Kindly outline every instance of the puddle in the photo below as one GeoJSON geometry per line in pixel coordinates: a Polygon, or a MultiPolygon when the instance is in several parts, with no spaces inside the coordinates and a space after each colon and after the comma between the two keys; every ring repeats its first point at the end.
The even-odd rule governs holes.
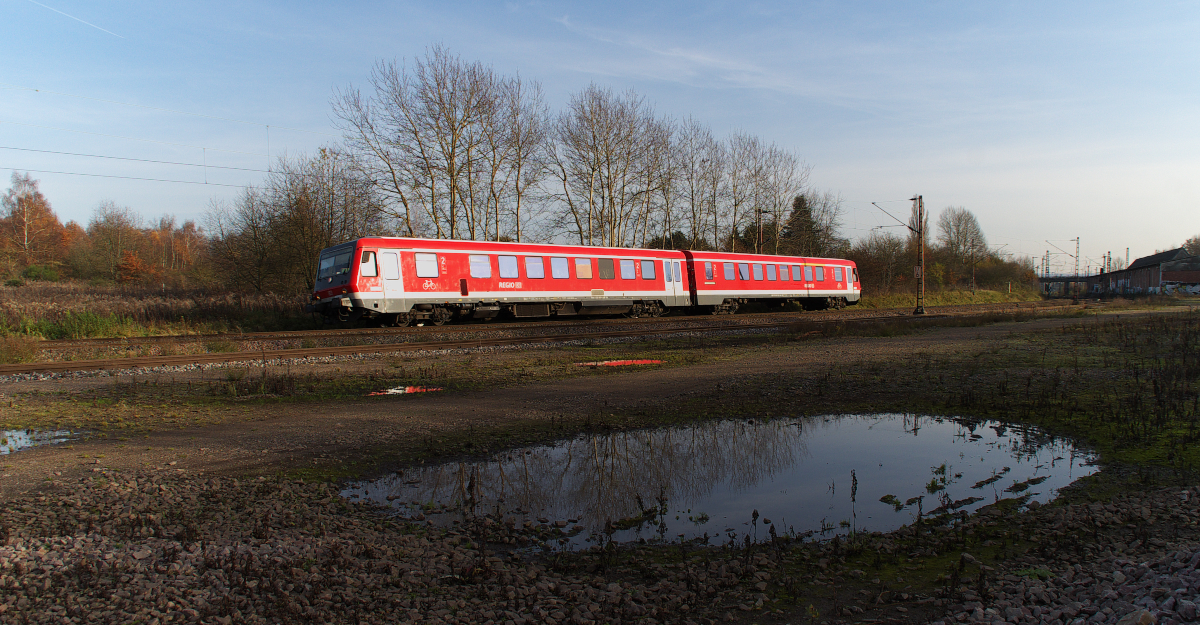
{"type": "Polygon", "coordinates": [[[1044,503],[1056,496],[1058,489],[1094,471],[1095,454],[1032,429],[993,422],[906,415],[874,415],[717,421],[692,426],[583,436],[552,445],[518,449],[482,460],[413,468],[372,481],[354,483],[341,493],[391,506],[403,517],[449,525],[462,518],[462,503],[470,501],[476,513],[490,513],[565,528],[570,546],[577,548],[599,541],[607,525],[615,541],[703,539],[718,543],[756,533],[761,540],[774,524],[777,533],[830,535],[852,531],[891,531],[937,509],[970,511],[1009,496],[1044,503]]]}
{"type": "Polygon", "coordinates": [[[635,365],[660,364],[664,361],[658,360],[611,360],[609,361],[586,362],[578,363],[574,363],[578,366],[622,366],[635,365]]]}
{"type": "Polygon", "coordinates": [[[38,446],[63,443],[72,439],[76,434],[67,430],[46,431],[28,430],[5,430],[0,432],[0,455],[8,454],[38,446]]]}
{"type": "Polygon", "coordinates": [[[402,386],[368,393],[368,396],[393,395],[442,391],[444,389],[440,387],[402,386]]]}

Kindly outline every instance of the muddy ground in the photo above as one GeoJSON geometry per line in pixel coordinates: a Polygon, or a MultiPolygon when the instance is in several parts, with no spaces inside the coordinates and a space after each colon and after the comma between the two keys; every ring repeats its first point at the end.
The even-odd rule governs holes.
{"type": "MultiPolygon", "coordinates": [[[[132,376],[13,381],[0,385],[0,423],[22,427],[73,427],[94,432],[89,439],[1,456],[0,493],[8,509],[2,522],[9,553],[0,556],[1,619],[34,608],[37,597],[18,607],[16,552],[58,541],[67,555],[40,569],[74,595],[80,623],[106,603],[116,607],[99,621],[172,619],[224,622],[234,614],[254,620],[367,621],[392,617],[445,622],[633,620],[672,622],[723,620],[787,622],[883,619],[917,622],[938,617],[964,599],[948,580],[962,549],[1028,570],[1031,543],[1015,530],[1036,517],[1007,506],[1000,514],[1015,525],[978,522],[975,543],[967,532],[940,536],[936,547],[905,552],[926,530],[864,537],[857,545],[775,545],[742,553],[709,549],[647,548],[532,562],[488,555],[488,542],[518,535],[502,527],[454,536],[392,523],[371,510],[335,502],[326,483],[349,476],[371,476],[415,461],[476,454],[590,430],[649,426],[722,416],[914,411],[1013,418],[1080,435],[1056,401],[1055,395],[1093,392],[1098,381],[1126,370],[1108,362],[1122,352],[1086,338],[1086,328],[1111,324],[1115,316],[1087,314],[956,327],[875,327],[862,336],[847,328],[823,337],[804,327],[780,334],[668,339],[625,344],[346,359],[318,364],[163,372],[132,376]],[[188,554],[244,581],[238,588],[222,577],[228,599],[181,600],[152,585],[129,597],[91,595],[93,586],[110,592],[157,575],[213,584],[181,563],[188,554]],[[78,571],[72,586],[50,569],[93,558],[126,562],[130,572],[78,571]],[[350,552],[376,575],[361,588],[366,604],[356,600],[347,568],[336,563],[350,552]],[[628,370],[580,367],[574,363],[612,358],[660,358],[665,364],[628,370]],[[368,397],[366,393],[401,384],[440,386],[438,393],[368,397]],[[445,554],[449,572],[432,576],[413,560],[424,552],[445,554]],[[196,502],[263,510],[262,516],[206,515],[196,502]],[[256,576],[279,587],[270,602],[244,580],[256,576]],[[287,522],[286,543],[272,546],[268,529],[287,522]],[[564,606],[557,614],[532,599],[550,593],[564,606]],[[238,545],[247,545],[266,565],[237,560],[238,545]],[[289,516],[285,511],[297,498],[315,502],[289,516]],[[223,504],[220,485],[242,479],[223,504]],[[165,509],[158,493],[182,492],[165,509]],[[278,548],[292,566],[273,567],[278,548]],[[1059,388],[1073,366],[1075,388],[1059,388]],[[364,551],[355,536],[373,532],[364,551]],[[101,509],[133,509],[128,518],[101,509]],[[211,546],[233,549],[205,557],[211,546]],[[672,597],[687,595],[687,612],[672,597]],[[564,582],[575,596],[554,592],[564,582]],[[1036,394],[1052,385],[1049,400],[1036,394]]],[[[1167,449],[1113,447],[1108,439],[1110,468],[1075,490],[1078,503],[1184,484],[1192,481],[1188,454],[1167,449]]],[[[1142,550],[1167,549],[1195,541],[1195,523],[1145,530],[1142,550]]],[[[1100,554],[1107,538],[1098,531],[1078,535],[1100,554]]],[[[1120,311],[1124,318],[1181,314],[1171,311],[1120,311]]],[[[1045,567],[1069,561],[1042,550],[1045,567]]]]}

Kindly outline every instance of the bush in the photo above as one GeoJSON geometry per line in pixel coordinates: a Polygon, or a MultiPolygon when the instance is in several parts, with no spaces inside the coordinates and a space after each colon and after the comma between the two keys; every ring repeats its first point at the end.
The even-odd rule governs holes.
{"type": "Polygon", "coordinates": [[[0,362],[10,364],[24,362],[32,360],[37,351],[36,341],[24,337],[10,336],[4,336],[0,338],[0,362]]]}
{"type": "Polygon", "coordinates": [[[50,267],[31,265],[22,272],[22,276],[29,280],[36,281],[57,282],[61,279],[59,273],[54,269],[50,267]]]}
{"type": "Polygon", "coordinates": [[[44,318],[35,320],[23,319],[19,333],[32,336],[40,336],[51,340],[127,336],[144,333],[143,328],[129,317],[115,314],[103,315],[87,311],[68,312],[57,316],[57,321],[44,318]]]}
{"type": "Polygon", "coordinates": [[[25,285],[24,281],[20,278],[11,278],[4,283],[5,286],[12,287],[20,287],[25,285]]]}

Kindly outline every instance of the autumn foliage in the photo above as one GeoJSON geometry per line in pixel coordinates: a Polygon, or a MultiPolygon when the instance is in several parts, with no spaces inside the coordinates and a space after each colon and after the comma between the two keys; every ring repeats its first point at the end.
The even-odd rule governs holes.
{"type": "Polygon", "coordinates": [[[62,224],[35,181],[29,175],[13,172],[10,186],[0,198],[0,276],[5,280],[49,280],[71,278],[101,283],[152,284],[174,288],[204,286],[210,282],[212,273],[206,262],[208,242],[203,230],[190,220],[178,225],[174,217],[164,217],[154,224],[143,225],[141,217],[130,209],[108,202],[99,204],[86,227],[73,221],[62,224]]]}

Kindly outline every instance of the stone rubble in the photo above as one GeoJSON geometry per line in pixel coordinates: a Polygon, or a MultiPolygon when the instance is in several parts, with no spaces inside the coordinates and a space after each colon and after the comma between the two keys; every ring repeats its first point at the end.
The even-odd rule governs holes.
{"type": "MultiPolygon", "coordinates": [[[[722,611],[761,602],[762,595],[740,583],[757,571],[755,565],[723,562],[654,565],[652,577],[609,571],[608,577],[578,569],[558,569],[549,561],[482,549],[475,533],[396,523],[380,509],[343,500],[332,485],[268,479],[188,478],[177,472],[158,471],[134,475],[103,472],[79,483],[59,484],[38,495],[8,503],[0,513],[0,623],[289,623],[293,622],[526,624],[658,622],[684,615],[689,623],[715,623],[722,611]]],[[[508,528],[485,519],[489,542],[508,542],[508,528]]]]}
{"type": "Polygon", "coordinates": [[[1102,504],[1079,505],[1043,511],[1050,529],[1042,532],[1044,536],[1070,528],[1097,532],[1106,528],[1117,535],[1104,551],[1084,561],[1049,563],[1005,573],[989,585],[984,597],[969,589],[961,589],[962,602],[950,607],[950,615],[931,624],[978,623],[1023,625],[1036,623],[1074,625],[1109,623],[1124,625],[1159,623],[1166,625],[1197,622],[1200,599],[1200,549],[1193,545],[1173,549],[1161,538],[1141,539],[1134,537],[1137,521],[1153,523],[1158,516],[1175,521],[1176,525],[1195,528],[1200,518],[1200,487],[1183,490],[1168,490],[1128,502],[1136,505],[1102,504]]]}
{"type": "Polygon", "coordinates": [[[1200,488],[1119,493],[1106,502],[1037,506],[1020,513],[994,505],[954,526],[930,524],[865,537],[867,549],[908,555],[904,569],[920,569],[918,551],[958,554],[957,543],[1009,553],[999,560],[961,552],[957,575],[946,574],[943,590],[930,595],[907,589],[902,578],[881,582],[871,565],[848,563],[849,546],[837,539],[800,545],[782,540],[741,548],[622,547],[622,557],[607,560],[602,549],[580,557],[536,556],[521,546],[554,543],[555,523],[542,535],[503,519],[477,518],[449,530],[400,521],[383,509],[339,497],[336,485],[263,478],[240,479],[194,476],[168,466],[129,475],[97,467],[87,479],[51,483],[43,492],[8,502],[0,509],[0,623],[395,623],[475,623],[490,625],[625,623],[810,622],[875,622],[1027,624],[1163,624],[1197,622],[1200,599],[1200,488]],[[1023,553],[1008,552],[1007,539],[1034,537],[1035,548],[1023,553]],[[834,604],[809,603],[822,590],[844,592],[834,604]]]}

